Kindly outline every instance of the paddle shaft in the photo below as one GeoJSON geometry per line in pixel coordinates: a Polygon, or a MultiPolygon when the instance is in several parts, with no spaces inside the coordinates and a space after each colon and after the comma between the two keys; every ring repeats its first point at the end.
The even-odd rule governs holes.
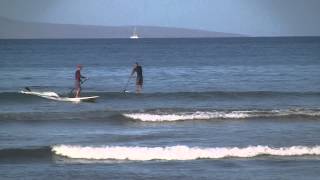
{"type": "Polygon", "coordinates": [[[132,75],[130,75],[127,81],[123,91],[125,93],[129,83],[132,77],[132,75]]]}
{"type": "MultiPolygon", "coordinates": [[[[84,80],[79,83],[82,84],[89,79],[87,78],[84,79],[84,80]]],[[[72,91],[71,89],[70,94],[72,94],[75,89],[76,88],[72,88],[72,91]]]]}

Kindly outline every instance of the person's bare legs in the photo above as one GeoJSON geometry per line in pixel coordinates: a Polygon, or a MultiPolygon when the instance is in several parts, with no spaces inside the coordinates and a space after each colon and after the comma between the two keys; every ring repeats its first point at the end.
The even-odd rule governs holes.
{"type": "Polygon", "coordinates": [[[79,98],[80,97],[81,89],[82,88],[78,88],[76,92],[76,96],[74,97],[79,98]]]}
{"type": "Polygon", "coordinates": [[[142,89],[142,85],[136,85],[136,93],[139,94],[141,93],[142,89]]]}

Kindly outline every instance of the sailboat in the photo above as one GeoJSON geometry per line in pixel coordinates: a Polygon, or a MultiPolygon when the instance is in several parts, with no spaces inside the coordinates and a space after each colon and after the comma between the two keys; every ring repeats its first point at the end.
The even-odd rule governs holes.
{"type": "Polygon", "coordinates": [[[134,27],[134,29],[133,33],[130,37],[130,39],[139,39],[139,37],[136,31],[136,27],[134,27]]]}

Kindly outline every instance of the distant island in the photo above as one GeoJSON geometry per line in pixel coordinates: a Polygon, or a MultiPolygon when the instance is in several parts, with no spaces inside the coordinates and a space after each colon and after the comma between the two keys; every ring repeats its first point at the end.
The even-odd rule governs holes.
{"type": "Polygon", "coordinates": [[[9,19],[8,18],[0,17],[0,39],[66,39],[71,38],[69,39],[82,38],[84,39],[89,38],[128,38],[132,35],[134,27],[141,38],[202,38],[209,37],[213,38],[222,37],[241,37],[243,35],[218,32],[180,28],[163,27],[147,26],[103,26],[85,25],[63,24],[41,23],[31,22],[27,22],[9,19]]]}

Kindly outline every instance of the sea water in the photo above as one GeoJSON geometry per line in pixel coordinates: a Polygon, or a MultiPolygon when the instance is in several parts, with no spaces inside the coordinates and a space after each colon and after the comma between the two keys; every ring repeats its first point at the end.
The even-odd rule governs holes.
{"type": "Polygon", "coordinates": [[[0,179],[201,179],[317,179],[320,175],[320,39],[316,37],[299,38],[233,38],[191,39],[140,39],[136,40],[122,39],[48,40],[0,40],[0,179]],[[82,75],[90,78],[82,85],[82,96],[100,96],[96,103],[78,103],[60,102],[18,93],[26,87],[38,91],[52,91],[64,96],[69,96],[74,84],[74,74],[78,63],[83,65],[82,75]],[[135,94],[135,79],[129,77],[135,62],[139,62],[143,66],[144,78],[143,94],[135,94]],[[129,86],[125,86],[129,78],[129,86]]]}

